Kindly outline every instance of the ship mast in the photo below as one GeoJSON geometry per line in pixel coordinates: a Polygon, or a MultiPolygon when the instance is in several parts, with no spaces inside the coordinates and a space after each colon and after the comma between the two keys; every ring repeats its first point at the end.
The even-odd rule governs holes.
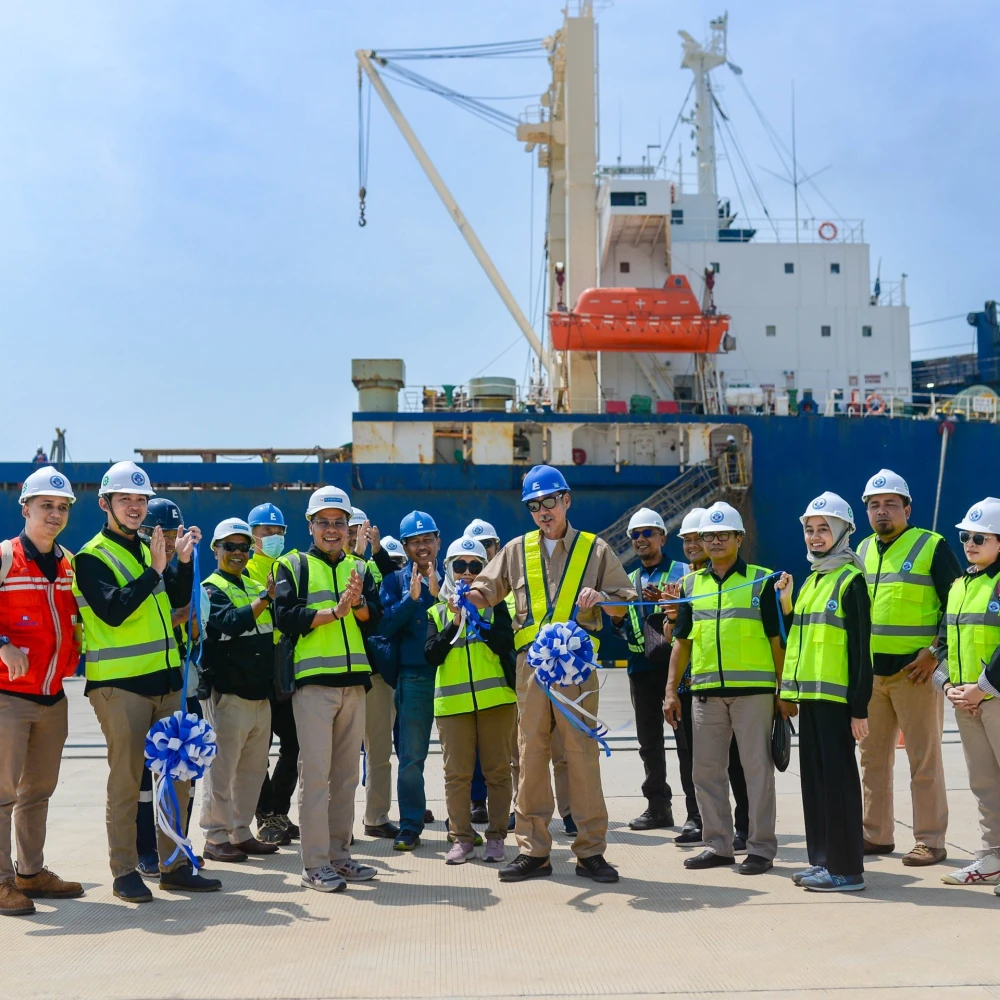
{"type": "Polygon", "coordinates": [[[696,153],[698,177],[698,194],[711,195],[714,199],[717,195],[714,101],[711,90],[710,71],[725,63],[727,58],[726,50],[728,13],[710,22],[711,38],[706,49],[687,32],[679,31],[684,43],[683,68],[691,69],[694,75],[696,153]]]}

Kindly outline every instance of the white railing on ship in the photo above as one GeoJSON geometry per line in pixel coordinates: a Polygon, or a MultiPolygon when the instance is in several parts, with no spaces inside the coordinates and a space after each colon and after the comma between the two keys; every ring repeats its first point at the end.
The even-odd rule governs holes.
{"type": "Polygon", "coordinates": [[[867,389],[831,390],[826,394],[823,410],[823,416],[846,416],[850,418],[876,418],[880,417],[922,419],[934,419],[951,416],[971,420],[994,422],[1000,421],[1000,398],[993,395],[954,395],[931,393],[912,393],[908,390],[876,387],[867,389]]]}
{"type": "Polygon", "coordinates": [[[779,218],[747,218],[737,215],[729,228],[736,230],[755,229],[754,242],[805,243],[864,243],[864,221],[859,219],[834,219],[812,218],[798,220],[779,218]]]}

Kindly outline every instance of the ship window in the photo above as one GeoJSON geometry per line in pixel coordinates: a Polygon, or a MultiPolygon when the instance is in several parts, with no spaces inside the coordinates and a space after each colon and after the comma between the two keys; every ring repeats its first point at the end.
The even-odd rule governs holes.
{"type": "Polygon", "coordinates": [[[767,337],[776,337],[776,325],[766,325],[765,331],[767,337]]]}
{"type": "Polygon", "coordinates": [[[862,337],[867,338],[872,337],[872,327],[867,325],[862,326],[862,337]]]}
{"type": "Polygon", "coordinates": [[[683,209],[671,209],[671,224],[678,225],[682,225],[684,222],[684,213],[683,209]]]}
{"type": "Polygon", "coordinates": [[[710,266],[715,274],[719,274],[721,269],[719,262],[710,262],[710,266]]]}
{"type": "Polygon", "coordinates": [[[619,192],[611,192],[610,197],[610,203],[612,207],[642,207],[647,205],[647,197],[645,192],[637,192],[621,191],[619,192]]]}
{"type": "Polygon", "coordinates": [[[794,273],[794,263],[786,262],[784,265],[784,273],[789,274],[794,273]]]}
{"type": "Polygon", "coordinates": [[[836,262],[830,263],[830,274],[840,274],[840,264],[836,262]]]}
{"type": "Polygon", "coordinates": [[[630,262],[626,261],[621,261],[619,267],[620,273],[626,274],[630,272],[630,262]]]}
{"type": "Polygon", "coordinates": [[[831,337],[831,327],[828,325],[821,325],[821,337],[831,337]]]}

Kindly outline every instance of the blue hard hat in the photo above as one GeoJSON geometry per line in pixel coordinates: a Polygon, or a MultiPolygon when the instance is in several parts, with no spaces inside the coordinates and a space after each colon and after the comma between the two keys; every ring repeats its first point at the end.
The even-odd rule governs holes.
{"type": "Polygon", "coordinates": [[[142,523],[142,527],[149,528],[154,528],[158,526],[165,531],[178,529],[183,523],[182,515],[178,506],[171,500],[161,497],[154,497],[148,500],[147,511],[142,523]]]}
{"type": "Polygon", "coordinates": [[[260,525],[275,525],[285,527],[285,521],[282,512],[277,506],[270,502],[266,502],[255,507],[250,511],[246,522],[252,527],[260,525]]]}
{"type": "Polygon", "coordinates": [[[433,517],[425,512],[414,510],[403,518],[400,523],[399,535],[400,541],[406,541],[408,538],[427,533],[440,533],[433,517]]]}
{"type": "Polygon", "coordinates": [[[546,465],[536,465],[526,475],[522,484],[522,503],[558,492],[569,492],[570,488],[561,472],[556,468],[546,465]]]}

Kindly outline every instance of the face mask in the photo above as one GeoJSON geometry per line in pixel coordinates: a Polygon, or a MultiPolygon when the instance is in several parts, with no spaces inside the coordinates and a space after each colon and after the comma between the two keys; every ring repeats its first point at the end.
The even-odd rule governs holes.
{"type": "Polygon", "coordinates": [[[276,558],[281,555],[284,548],[284,535],[270,535],[265,537],[261,541],[261,548],[264,555],[270,558],[276,558]]]}

